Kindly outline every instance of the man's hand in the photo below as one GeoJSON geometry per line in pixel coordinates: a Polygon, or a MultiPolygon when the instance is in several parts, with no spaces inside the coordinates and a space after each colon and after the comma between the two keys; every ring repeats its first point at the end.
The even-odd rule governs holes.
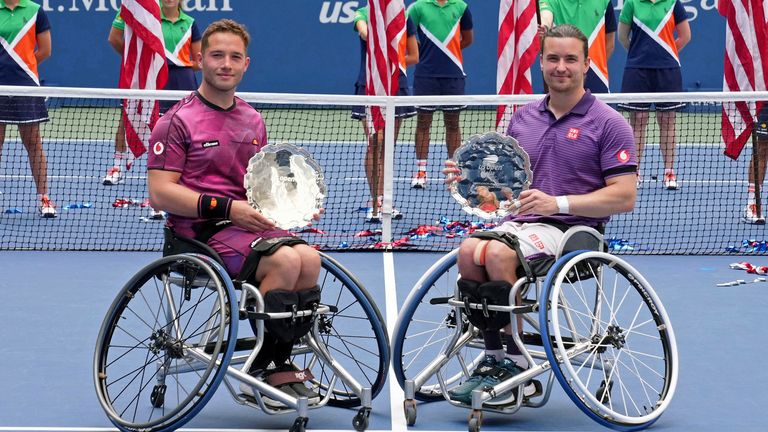
{"type": "Polygon", "coordinates": [[[454,182],[460,181],[462,178],[460,177],[461,169],[457,165],[455,161],[449,159],[444,162],[444,168],[442,171],[446,178],[444,181],[445,184],[449,185],[454,182]]]}
{"type": "Polygon", "coordinates": [[[522,191],[518,199],[520,206],[517,213],[521,215],[526,214],[535,214],[545,216],[553,215],[559,212],[559,211],[555,197],[536,189],[527,189],[529,190],[522,191]]]}
{"type": "Polygon", "coordinates": [[[271,230],[276,228],[275,224],[249,205],[245,200],[233,200],[230,211],[230,219],[234,225],[252,232],[258,232],[271,230]]]}

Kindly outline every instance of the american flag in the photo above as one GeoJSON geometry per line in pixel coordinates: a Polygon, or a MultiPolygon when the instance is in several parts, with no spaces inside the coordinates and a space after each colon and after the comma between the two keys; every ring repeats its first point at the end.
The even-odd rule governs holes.
{"type": "MultiPolygon", "coordinates": [[[[401,41],[405,38],[406,26],[405,8],[403,0],[369,0],[367,55],[367,73],[366,94],[380,96],[397,94],[400,69],[400,61],[399,54],[401,46],[401,41]]],[[[381,131],[384,127],[384,115],[381,106],[370,106],[369,127],[370,132],[381,131]]]]}
{"type": "MultiPolygon", "coordinates": [[[[157,0],[123,0],[120,14],[125,23],[124,37],[125,45],[119,87],[129,89],[161,89],[166,85],[168,71],[166,64],[164,42],[162,33],[160,9],[157,0]]],[[[128,99],[123,101],[123,118],[125,125],[127,144],[137,158],[146,152],[152,127],[157,120],[159,111],[156,101],[144,99],[128,99]]]]}
{"type": "MultiPolygon", "coordinates": [[[[500,0],[497,57],[497,93],[501,95],[512,94],[533,94],[530,69],[535,61],[539,47],[536,0],[500,0]]],[[[506,132],[513,107],[501,105],[497,107],[497,117],[496,121],[497,129],[500,133],[506,132]]]]}
{"type": "MultiPolygon", "coordinates": [[[[766,91],[768,87],[768,24],[766,20],[768,5],[762,0],[719,0],[718,11],[727,19],[724,70],[724,92],[755,91],[766,91]]],[[[723,104],[722,117],[722,139],[725,144],[724,154],[734,160],[738,158],[752,132],[756,116],[762,107],[763,103],[736,102],[723,104]]]]}

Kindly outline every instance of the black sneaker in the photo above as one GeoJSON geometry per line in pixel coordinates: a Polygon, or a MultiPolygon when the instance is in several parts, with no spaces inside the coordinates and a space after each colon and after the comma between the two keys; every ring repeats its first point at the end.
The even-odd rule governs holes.
{"type": "MultiPolygon", "coordinates": [[[[498,367],[499,372],[496,376],[498,383],[505,381],[523,372],[524,369],[517,365],[512,359],[504,358],[498,367]]],[[[509,391],[498,395],[484,403],[491,407],[499,407],[509,405],[515,402],[518,392],[518,386],[509,391]]],[[[532,380],[525,384],[523,392],[524,399],[542,394],[541,384],[538,381],[532,380]]]]}

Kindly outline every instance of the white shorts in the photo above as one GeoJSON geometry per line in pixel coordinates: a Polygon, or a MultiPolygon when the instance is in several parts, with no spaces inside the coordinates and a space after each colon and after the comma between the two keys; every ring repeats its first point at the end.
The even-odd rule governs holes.
{"type": "Polygon", "coordinates": [[[500,231],[515,234],[518,238],[521,251],[526,258],[537,256],[556,256],[558,246],[564,234],[559,228],[545,223],[523,223],[508,221],[496,227],[493,231],[500,231]]]}

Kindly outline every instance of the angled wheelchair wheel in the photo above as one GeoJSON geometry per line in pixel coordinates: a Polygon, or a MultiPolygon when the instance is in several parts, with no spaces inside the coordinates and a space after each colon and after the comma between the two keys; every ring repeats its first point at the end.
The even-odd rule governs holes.
{"type": "MultiPolygon", "coordinates": [[[[362,386],[371,388],[373,399],[379,394],[385,384],[389,359],[389,340],[382,315],[370,295],[359,281],[339,263],[328,255],[320,253],[322,267],[318,282],[321,289],[321,303],[336,307],[336,311],[318,318],[318,324],[321,340],[335,360],[362,386]]],[[[341,379],[337,379],[332,389],[330,385],[334,372],[312,352],[304,347],[296,347],[292,360],[299,368],[310,368],[315,378],[315,384],[320,387],[321,397],[331,392],[329,405],[341,407],[353,407],[361,405],[361,400],[341,379]]]]}
{"type": "Polygon", "coordinates": [[[226,342],[236,339],[238,319],[231,319],[230,312],[237,309],[233,285],[223,268],[213,260],[205,256],[184,254],[164,257],[145,267],[124,286],[112,304],[101,326],[94,356],[94,379],[99,402],[113,424],[123,431],[173,431],[187,422],[206,404],[225,375],[235,344],[226,342]]]}
{"type": "Polygon", "coordinates": [[[551,340],[552,344],[544,344],[546,353],[556,377],[568,395],[583,412],[602,425],[618,430],[628,431],[646,428],[656,421],[668,406],[675,391],[678,373],[678,356],[673,330],[663,305],[649,283],[635,269],[622,259],[602,252],[575,251],[558,260],[549,272],[544,285],[539,319],[544,340],[551,340]]]}
{"type": "MultiPolygon", "coordinates": [[[[402,307],[395,327],[393,349],[393,367],[395,375],[402,388],[406,379],[414,379],[442,351],[451,344],[458,325],[461,330],[469,329],[469,325],[464,314],[457,315],[454,308],[448,305],[446,301],[454,296],[458,274],[457,262],[458,248],[439,259],[415,284],[402,307]]],[[[448,387],[456,384],[472,372],[483,356],[483,345],[481,340],[475,340],[461,348],[457,354],[442,369],[442,375],[448,387]]],[[[416,392],[415,397],[422,401],[442,400],[444,398],[436,375],[432,375],[416,392]]]]}

